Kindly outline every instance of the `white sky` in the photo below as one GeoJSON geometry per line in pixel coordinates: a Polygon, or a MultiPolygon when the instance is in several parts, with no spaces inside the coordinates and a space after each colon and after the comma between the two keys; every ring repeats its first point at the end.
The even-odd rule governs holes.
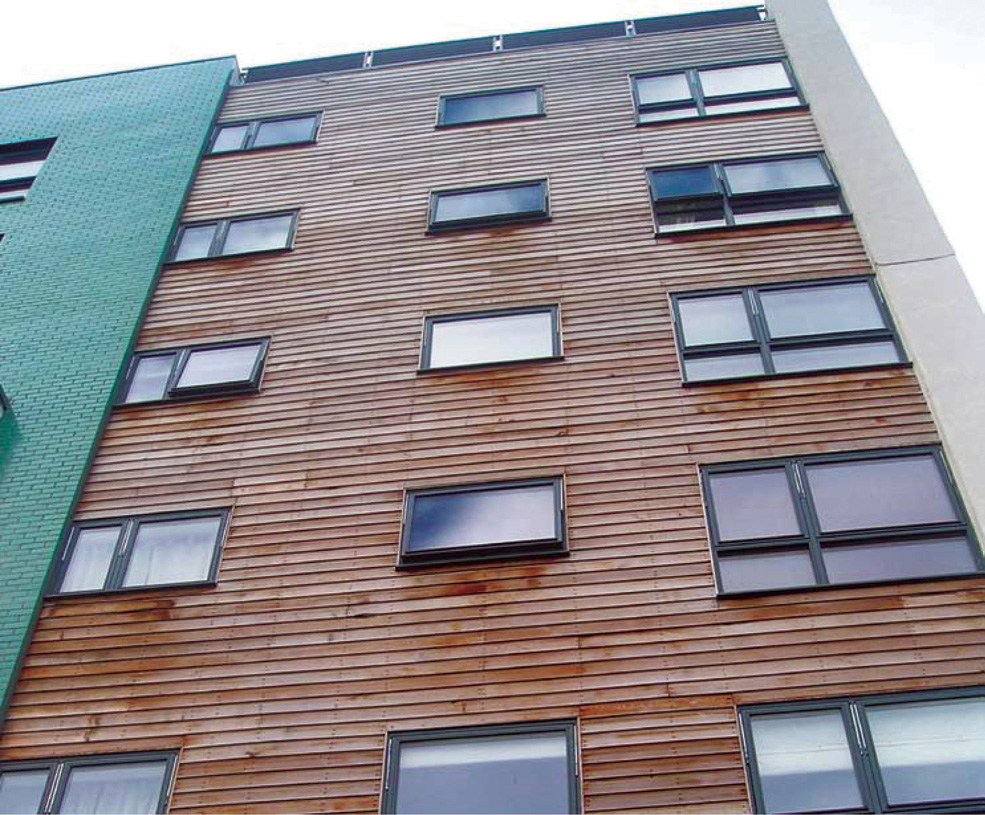
{"type": "MultiPolygon", "coordinates": [[[[231,54],[237,56],[241,67],[444,40],[755,4],[754,0],[498,0],[485,3],[442,0],[380,0],[363,8],[329,0],[240,0],[234,3],[205,0],[50,0],[42,5],[8,2],[3,11],[4,44],[0,50],[0,88],[96,73],[231,54]]],[[[981,238],[985,165],[980,154],[983,128],[982,96],[985,85],[985,0],[830,0],[843,30],[907,152],[981,302],[985,302],[985,242],[981,238]]]]}

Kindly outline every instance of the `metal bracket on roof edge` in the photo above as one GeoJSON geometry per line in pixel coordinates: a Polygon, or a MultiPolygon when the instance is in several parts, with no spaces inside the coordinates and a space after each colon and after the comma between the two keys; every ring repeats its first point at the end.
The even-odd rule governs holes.
{"type": "Polygon", "coordinates": [[[492,39],[492,52],[501,52],[503,49],[503,35],[495,35],[492,39]]]}
{"type": "Polygon", "coordinates": [[[373,67],[373,51],[366,51],[363,56],[363,68],[369,68],[373,67]]]}
{"type": "Polygon", "coordinates": [[[628,37],[632,37],[636,35],[635,24],[635,20],[628,20],[624,22],[625,28],[625,35],[628,37]]]}

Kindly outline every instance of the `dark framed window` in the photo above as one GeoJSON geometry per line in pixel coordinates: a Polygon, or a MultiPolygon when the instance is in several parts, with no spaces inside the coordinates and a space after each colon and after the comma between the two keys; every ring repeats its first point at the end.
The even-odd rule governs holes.
{"type": "Polygon", "coordinates": [[[0,203],[18,201],[25,198],[35,179],[40,172],[55,141],[54,139],[43,139],[4,145],[0,145],[0,203]]]}
{"type": "Polygon", "coordinates": [[[135,516],[79,522],[71,527],[63,548],[50,593],[54,595],[69,595],[124,591],[148,587],[214,584],[229,519],[229,509],[220,509],[135,516]]]}
{"type": "Polygon", "coordinates": [[[905,363],[907,358],[884,301],[873,277],[851,277],[829,280],[716,290],[670,295],[683,382],[689,384],[800,374],[810,372],[893,366],[905,363]]]}
{"type": "Polygon", "coordinates": [[[243,393],[254,393],[258,391],[269,343],[268,338],[251,340],[241,340],[135,353],[132,358],[120,391],[119,404],[137,404],[243,393]]]}
{"type": "Polygon", "coordinates": [[[432,192],[429,209],[429,232],[546,220],[549,216],[548,181],[541,180],[500,185],[432,192]]]}
{"type": "Polygon", "coordinates": [[[982,812],[985,808],[985,687],[826,700],[814,702],[743,707],[739,710],[754,808],[759,813],[904,812],[982,812]]]}
{"type": "Polygon", "coordinates": [[[630,77],[638,124],[653,124],[683,119],[803,107],[804,102],[788,62],[784,58],[744,63],[735,63],[653,73],[636,74],[630,77]]]}
{"type": "Polygon", "coordinates": [[[244,121],[221,123],[216,125],[210,138],[207,152],[212,155],[295,145],[311,144],[315,142],[321,120],[321,113],[307,113],[244,121]]]}
{"type": "Polygon", "coordinates": [[[422,371],[456,369],[516,362],[555,359],[561,357],[561,341],[557,306],[538,306],[426,317],[420,366],[422,371]]]}
{"type": "Polygon", "coordinates": [[[981,573],[985,564],[939,447],[921,447],[703,466],[702,484],[719,593],[728,594],[963,576],[981,573]]]}
{"type": "Polygon", "coordinates": [[[382,809],[383,813],[566,813],[579,813],[580,795],[576,724],[571,721],[552,722],[393,733],[388,738],[382,809]]]}
{"type": "Polygon", "coordinates": [[[437,128],[450,127],[476,123],[513,120],[545,116],[542,87],[526,87],[503,90],[496,90],[454,95],[444,95],[438,98],[437,128]]]}
{"type": "Polygon", "coordinates": [[[78,758],[0,763],[0,812],[7,813],[135,813],[165,813],[176,767],[176,754],[172,752],[155,752],[92,756],[78,758]]]}
{"type": "Polygon", "coordinates": [[[659,234],[673,234],[699,230],[843,216],[848,214],[836,179],[825,157],[820,152],[758,159],[650,169],[648,173],[656,229],[659,234]]]}
{"type": "Polygon", "coordinates": [[[296,231],[298,212],[294,211],[246,216],[209,222],[186,223],[180,226],[169,256],[169,262],[189,261],[209,258],[281,251],[292,247],[296,231]]]}
{"type": "Polygon", "coordinates": [[[557,477],[528,480],[406,491],[399,566],[427,565],[460,561],[472,561],[542,555],[562,554],[567,551],[562,480],[557,477]]]}

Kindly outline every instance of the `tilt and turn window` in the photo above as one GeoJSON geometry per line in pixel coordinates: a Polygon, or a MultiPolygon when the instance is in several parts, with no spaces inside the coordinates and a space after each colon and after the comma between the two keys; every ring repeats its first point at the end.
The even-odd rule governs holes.
{"type": "Polygon", "coordinates": [[[719,592],[725,594],[811,588],[825,586],[965,576],[982,572],[985,564],[938,447],[926,447],[707,466],[702,469],[702,482],[719,592]]]}
{"type": "Polygon", "coordinates": [[[677,342],[684,384],[759,378],[816,371],[830,371],[891,366],[904,363],[906,358],[887,309],[872,277],[837,279],[796,284],[781,284],[671,295],[677,342]]]}
{"type": "Polygon", "coordinates": [[[985,687],[739,708],[756,813],[837,813],[850,812],[883,813],[980,813],[985,811],[985,687]]]}
{"type": "Polygon", "coordinates": [[[169,257],[169,262],[176,262],[288,250],[293,244],[297,221],[297,211],[258,215],[204,222],[181,224],[169,257]]]}
{"type": "Polygon", "coordinates": [[[305,114],[237,122],[221,123],[216,126],[211,138],[208,150],[209,154],[219,154],[293,145],[311,144],[315,142],[322,114],[305,114]]]}
{"type": "Polygon", "coordinates": [[[848,215],[838,184],[825,158],[820,153],[773,158],[649,169],[648,174],[657,234],[671,234],[703,229],[795,221],[848,215]]]}
{"type": "Polygon", "coordinates": [[[549,219],[548,183],[545,179],[492,186],[431,192],[429,212],[429,232],[437,232],[458,229],[475,228],[545,220],[549,219]]]}
{"type": "Polygon", "coordinates": [[[45,139],[4,145],[0,145],[0,203],[18,201],[25,198],[35,179],[40,172],[54,143],[55,139],[45,139]]]}
{"type": "Polygon", "coordinates": [[[468,124],[512,120],[539,117],[544,115],[543,97],[542,88],[533,87],[443,96],[439,98],[437,127],[450,127],[468,124]]]}

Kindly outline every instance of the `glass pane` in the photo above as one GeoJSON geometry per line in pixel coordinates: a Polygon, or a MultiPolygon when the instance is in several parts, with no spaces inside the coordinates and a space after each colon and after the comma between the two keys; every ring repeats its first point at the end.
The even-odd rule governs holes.
{"type": "Polygon", "coordinates": [[[0,162],[0,181],[5,181],[23,178],[32,178],[37,175],[44,163],[45,159],[31,159],[27,160],[0,162]]]}
{"type": "Polygon", "coordinates": [[[261,348],[259,344],[202,350],[191,351],[177,384],[177,388],[188,388],[203,385],[219,384],[250,381],[261,348]]]}
{"type": "Polygon", "coordinates": [[[156,356],[143,356],[138,358],[125,398],[125,403],[131,403],[163,399],[166,394],[166,388],[175,358],[175,354],[156,356]]]}
{"type": "Polygon", "coordinates": [[[230,224],[221,254],[226,255],[286,248],[293,220],[293,215],[288,214],[269,217],[235,221],[230,224]]]}
{"type": "Polygon", "coordinates": [[[698,74],[702,90],[705,96],[721,96],[733,94],[785,89],[792,87],[788,76],[781,62],[750,65],[716,69],[700,70],[698,74]]]}
{"type": "Polygon", "coordinates": [[[438,321],[433,323],[429,366],[433,368],[545,357],[550,357],[554,354],[553,341],[554,334],[552,316],[549,312],[532,313],[438,321]]]}
{"type": "Polygon", "coordinates": [[[691,91],[685,73],[671,75],[636,78],[636,86],[639,103],[643,105],[679,101],[689,101],[692,97],[691,91]]]}
{"type": "Polygon", "coordinates": [[[802,336],[847,331],[856,331],[885,328],[885,324],[870,285],[865,282],[849,283],[760,291],[760,299],[771,337],[778,338],[802,336]]]}
{"type": "Polygon", "coordinates": [[[199,581],[208,579],[221,523],[220,517],[205,517],[192,519],[140,522],[132,553],[123,583],[126,587],[167,584],[199,581]]]}
{"type": "Polygon", "coordinates": [[[774,160],[754,163],[732,164],[723,165],[732,193],[762,192],[831,185],[831,181],[819,158],[812,156],[801,158],[774,160]]]}
{"type": "Polygon", "coordinates": [[[415,497],[407,547],[410,552],[456,547],[555,539],[557,532],[555,524],[555,492],[552,483],[517,487],[419,495],[415,497]]]}
{"type": "Polygon", "coordinates": [[[696,107],[683,107],[681,108],[663,109],[644,111],[640,112],[638,117],[639,123],[647,123],[670,120],[696,118],[699,115],[696,107]]]}
{"type": "Polygon", "coordinates": [[[893,342],[889,341],[833,345],[772,351],[775,370],[781,373],[834,369],[896,363],[900,361],[898,350],[893,342]]]}
{"type": "Polygon", "coordinates": [[[110,765],[76,766],[70,770],[60,808],[60,812],[84,815],[108,813],[132,814],[156,813],[165,778],[167,763],[162,761],[110,765]]]}
{"type": "Polygon", "coordinates": [[[765,371],[760,353],[756,352],[712,356],[685,359],[684,363],[686,378],[689,382],[694,382],[764,375],[765,371]]]}
{"type": "Polygon", "coordinates": [[[903,579],[969,573],[976,571],[977,567],[967,538],[960,536],[927,540],[878,542],[859,544],[841,544],[823,548],[823,556],[830,581],[837,583],[903,579]]]}
{"type": "Polygon", "coordinates": [[[959,521],[950,499],[949,493],[934,457],[928,454],[895,458],[806,465],[808,484],[823,532],[959,521]]]}
{"type": "Polygon", "coordinates": [[[844,214],[844,209],[836,199],[826,197],[812,200],[789,201],[757,202],[753,204],[747,202],[733,205],[733,214],[734,222],[739,225],[828,217],[844,214]]]}
{"type": "Polygon", "coordinates": [[[785,813],[862,808],[863,801],[855,773],[841,712],[832,710],[790,714],[758,715],[751,717],[751,728],[766,813],[785,813]]]}
{"type": "Polygon", "coordinates": [[[215,224],[187,227],[182,230],[176,250],[172,259],[176,261],[204,258],[208,256],[216,228],[215,224]]]}
{"type": "Polygon", "coordinates": [[[245,139],[249,129],[249,125],[237,125],[221,127],[216,136],[210,152],[215,153],[220,153],[238,150],[243,148],[245,139]]]}
{"type": "Polygon", "coordinates": [[[939,801],[985,798],[985,696],[971,698],[873,706],[866,706],[868,722],[871,730],[877,759],[890,805],[916,804],[939,801]]]}
{"type": "Polygon", "coordinates": [[[253,147],[260,147],[309,141],[313,138],[316,121],[316,117],[312,116],[303,117],[269,122],[263,122],[259,124],[253,147]]]}
{"type": "Polygon", "coordinates": [[[442,124],[457,124],[537,115],[539,111],[537,91],[532,89],[500,93],[448,98],[444,100],[442,124]]]}
{"type": "Polygon", "coordinates": [[[671,203],[658,203],[656,208],[657,224],[659,233],[681,232],[719,226],[723,226],[727,224],[724,213],[724,206],[717,199],[695,201],[697,202],[671,203]]]}
{"type": "Polygon", "coordinates": [[[457,193],[443,193],[438,195],[433,222],[438,224],[442,223],[515,214],[534,213],[542,212],[544,206],[543,185],[538,183],[533,185],[457,193]]]}
{"type": "Polygon", "coordinates": [[[782,468],[711,474],[708,480],[720,541],[725,542],[801,535],[801,529],[795,508],[794,499],[786,470],[782,468]]]}
{"type": "Polygon", "coordinates": [[[728,294],[723,295],[678,299],[678,307],[681,319],[684,344],[689,347],[717,343],[747,341],[753,338],[743,296],[739,294],[728,294]]]}
{"type": "Polygon", "coordinates": [[[719,193],[719,188],[711,165],[689,168],[670,170],[655,170],[651,172],[656,198],[661,199],[684,197],[719,193]]]}
{"type": "Polygon", "coordinates": [[[786,96],[772,98],[734,102],[716,103],[706,104],[705,109],[707,115],[717,115],[740,112],[779,109],[799,106],[801,102],[797,96],[786,96]]]}
{"type": "Polygon", "coordinates": [[[396,813],[569,813],[569,766],[566,735],[559,733],[531,734],[470,738],[446,739],[417,743],[405,743],[400,747],[397,786],[396,813]]]}
{"type": "Polygon", "coordinates": [[[45,768],[40,770],[9,771],[0,774],[0,813],[12,815],[27,815],[39,812],[49,773],[45,768]]]}
{"type": "Polygon", "coordinates": [[[99,590],[103,588],[110,566],[120,532],[120,526],[98,528],[83,528],[78,532],[69,563],[61,582],[60,592],[99,590]]]}
{"type": "Polygon", "coordinates": [[[720,578],[724,592],[753,591],[816,585],[815,577],[808,550],[788,550],[784,551],[753,552],[737,554],[720,554],[718,560],[720,578]]]}

